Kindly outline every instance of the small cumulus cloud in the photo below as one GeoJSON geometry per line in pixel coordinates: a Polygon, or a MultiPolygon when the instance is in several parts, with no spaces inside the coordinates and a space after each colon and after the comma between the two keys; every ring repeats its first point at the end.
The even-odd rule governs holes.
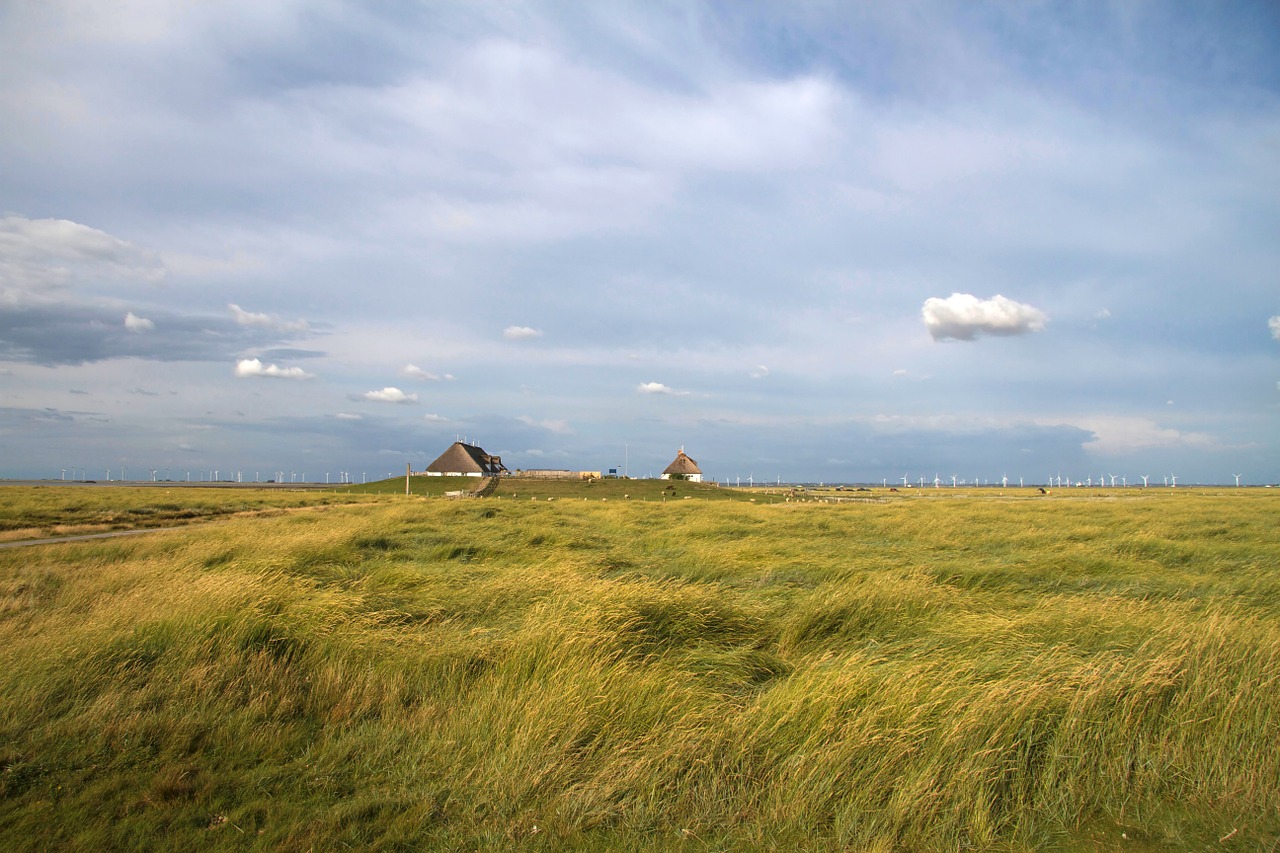
{"type": "Polygon", "coordinates": [[[228,306],[232,313],[236,323],[242,326],[275,330],[285,332],[302,332],[308,330],[308,324],[305,320],[287,321],[281,321],[277,316],[243,310],[239,305],[233,303],[228,306]]]}
{"type": "Polygon", "coordinates": [[[410,363],[405,365],[400,371],[400,375],[405,377],[423,381],[448,381],[454,378],[451,374],[437,374],[426,370],[410,363]]]}
{"type": "Polygon", "coordinates": [[[432,423],[443,423],[448,421],[448,419],[437,414],[431,413],[423,415],[423,419],[432,423]]]}
{"type": "Polygon", "coordinates": [[[400,389],[395,387],[386,387],[380,390],[367,392],[361,397],[366,401],[392,403],[410,403],[417,402],[418,398],[416,394],[407,394],[400,389]]]}
{"type": "Polygon", "coordinates": [[[253,377],[304,380],[313,378],[313,374],[308,373],[297,367],[284,368],[272,363],[265,366],[258,358],[238,360],[234,370],[234,375],[238,378],[249,378],[253,377]]]}
{"type": "Polygon", "coordinates": [[[124,325],[128,331],[136,333],[151,330],[155,328],[155,324],[152,320],[140,317],[130,312],[125,316],[124,325]]]}
{"type": "Polygon", "coordinates": [[[757,365],[756,367],[749,375],[751,379],[759,379],[767,377],[770,371],[768,367],[764,365],[757,365]]]}
{"type": "Polygon", "coordinates": [[[357,413],[339,412],[334,416],[340,420],[347,420],[351,421],[362,420],[363,416],[357,413]]]}
{"type": "Polygon", "coordinates": [[[541,337],[544,333],[540,330],[535,328],[524,326],[514,326],[509,326],[503,330],[503,337],[509,340],[523,340],[541,337]]]}
{"type": "Polygon", "coordinates": [[[1268,325],[1272,336],[1275,340],[1280,341],[1280,315],[1269,318],[1268,325]]]}
{"type": "Polygon", "coordinates": [[[677,390],[659,382],[645,382],[637,386],[637,392],[644,394],[682,396],[686,395],[690,392],[677,390]]]}
{"type": "Polygon", "coordinates": [[[970,294],[955,293],[945,299],[933,297],[926,300],[922,309],[923,320],[934,340],[972,341],[981,335],[1010,336],[1042,331],[1048,319],[1044,313],[1032,306],[1016,302],[1000,295],[987,300],[982,300],[970,294]]]}

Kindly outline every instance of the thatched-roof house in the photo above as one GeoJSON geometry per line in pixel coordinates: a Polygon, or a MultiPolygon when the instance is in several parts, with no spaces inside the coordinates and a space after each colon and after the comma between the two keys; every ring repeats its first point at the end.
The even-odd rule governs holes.
{"type": "Polygon", "coordinates": [[[675,459],[664,471],[661,477],[663,479],[678,479],[696,482],[702,482],[702,473],[694,460],[685,454],[682,447],[675,459]]]}
{"type": "Polygon", "coordinates": [[[497,476],[508,472],[503,465],[500,457],[488,454],[480,447],[457,441],[426,468],[425,474],[429,476],[467,476],[484,477],[497,476]]]}

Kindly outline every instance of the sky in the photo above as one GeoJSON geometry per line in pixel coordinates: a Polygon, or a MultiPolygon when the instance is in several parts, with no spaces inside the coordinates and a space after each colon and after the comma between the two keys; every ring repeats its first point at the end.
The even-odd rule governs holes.
{"type": "Polygon", "coordinates": [[[1262,2],[489,2],[286,0],[0,0],[0,477],[286,478],[370,480],[423,468],[459,437],[501,456],[509,469],[562,468],[657,476],[682,446],[718,482],[1086,481],[1280,483],[1280,5],[1262,2]]]}

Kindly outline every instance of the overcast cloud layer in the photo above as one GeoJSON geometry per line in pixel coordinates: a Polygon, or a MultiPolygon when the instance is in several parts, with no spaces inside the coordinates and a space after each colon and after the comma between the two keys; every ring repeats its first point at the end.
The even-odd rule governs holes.
{"type": "Polygon", "coordinates": [[[1276,4],[757,3],[753,4],[349,3],[46,0],[0,6],[0,476],[195,476],[204,471],[372,477],[424,466],[461,435],[517,466],[659,473],[682,445],[716,479],[859,481],[1125,478],[1252,484],[1280,481],[1280,15],[1276,4]]]}

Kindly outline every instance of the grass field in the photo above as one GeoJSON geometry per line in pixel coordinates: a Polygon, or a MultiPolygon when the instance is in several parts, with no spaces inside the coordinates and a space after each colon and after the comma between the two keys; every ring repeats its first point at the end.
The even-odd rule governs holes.
{"type": "MultiPolygon", "coordinates": [[[[792,501],[712,500],[613,496],[597,490],[526,496],[504,482],[492,498],[455,501],[341,493],[300,494],[288,512],[269,497],[221,496],[269,514],[199,510],[208,523],[136,537],[0,551],[0,846],[7,850],[84,849],[958,850],[1280,850],[1280,499],[1264,490],[1128,490],[1122,495],[924,494],[842,505],[792,501]]],[[[0,492],[6,520],[82,499],[30,490],[0,492]]],[[[120,510],[215,499],[177,490],[115,500],[120,510]]],[[[57,511],[24,529],[58,524],[57,511]]]]}
{"type": "Polygon", "coordinates": [[[247,489],[185,488],[176,485],[170,488],[115,486],[0,486],[0,541],[14,541],[33,538],[180,525],[226,516],[270,514],[289,509],[351,503],[369,499],[344,493],[277,489],[247,489]]]}

